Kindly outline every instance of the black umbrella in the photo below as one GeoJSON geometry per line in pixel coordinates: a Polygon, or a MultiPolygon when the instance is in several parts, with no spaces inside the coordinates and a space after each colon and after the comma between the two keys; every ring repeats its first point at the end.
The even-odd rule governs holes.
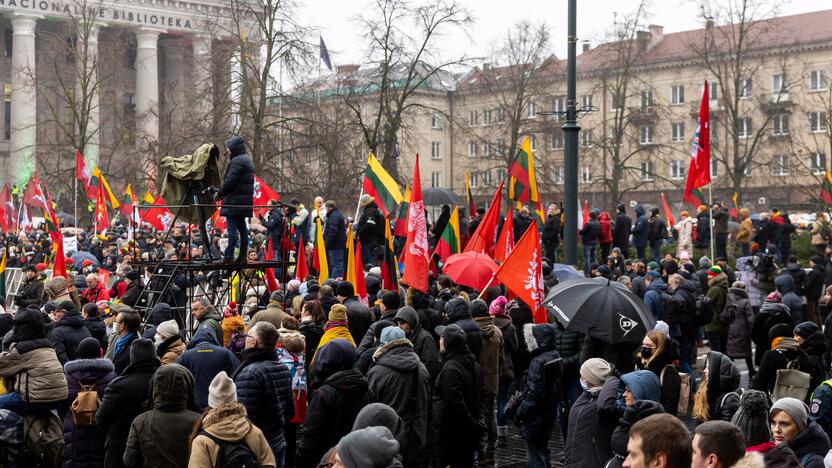
{"type": "Polygon", "coordinates": [[[553,287],[543,304],[566,329],[587,334],[606,343],[614,344],[628,342],[641,342],[645,334],[655,326],[656,320],[642,300],[621,283],[595,279],[576,279],[563,282],[553,287]]]}
{"type": "Polygon", "coordinates": [[[451,190],[443,188],[427,188],[422,191],[424,205],[428,206],[451,205],[458,205],[459,197],[451,190]]]}

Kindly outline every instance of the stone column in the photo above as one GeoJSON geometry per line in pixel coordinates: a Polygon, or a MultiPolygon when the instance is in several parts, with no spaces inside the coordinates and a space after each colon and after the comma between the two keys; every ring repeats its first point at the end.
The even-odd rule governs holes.
{"type": "Polygon", "coordinates": [[[173,131],[182,125],[184,114],[189,111],[185,98],[184,75],[183,52],[182,43],[180,39],[169,39],[164,42],[165,76],[165,113],[170,115],[171,120],[170,124],[173,131]]]}
{"type": "Polygon", "coordinates": [[[212,47],[212,36],[205,34],[198,34],[193,37],[192,45],[193,49],[192,81],[194,85],[193,92],[194,112],[207,128],[213,125],[213,70],[212,47]]]}
{"type": "Polygon", "coordinates": [[[137,143],[141,149],[155,144],[158,140],[159,132],[159,124],[158,120],[159,114],[158,57],[158,41],[160,33],[157,31],[141,29],[136,33],[137,41],[136,72],[136,90],[135,94],[137,126],[137,143]]]}
{"type": "Polygon", "coordinates": [[[37,114],[36,85],[35,30],[38,17],[22,15],[14,15],[12,19],[13,33],[12,66],[11,127],[10,153],[11,157],[9,172],[15,179],[18,186],[22,186],[32,174],[35,168],[36,141],[37,129],[37,114]]]}
{"type": "MultiPolygon", "coordinates": [[[[99,25],[94,24],[89,26],[88,30],[78,30],[78,57],[76,87],[77,107],[88,105],[88,114],[86,126],[86,144],[83,155],[87,166],[94,167],[98,165],[99,155],[99,94],[100,84],[98,80],[99,64],[98,51],[98,41],[99,25]]],[[[79,28],[85,28],[82,23],[79,28]]]]}

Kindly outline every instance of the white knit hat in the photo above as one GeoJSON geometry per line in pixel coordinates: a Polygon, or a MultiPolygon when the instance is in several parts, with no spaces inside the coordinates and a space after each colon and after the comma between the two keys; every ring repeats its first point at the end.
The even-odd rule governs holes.
{"type": "Polygon", "coordinates": [[[237,401],[236,386],[233,381],[230,379],[225,371],[221,371],[213,379],[209,387],[208,406],[212,408],[216,408],[222,404],[235,402],[237,401]]]}
{"type": "Polygon", "coordinates": [[[179,326],[175,320],[169,320],[161,323],[156,327],[156,333],[165,339],[170,338],[174,336],[179,335],[179,326]]]}

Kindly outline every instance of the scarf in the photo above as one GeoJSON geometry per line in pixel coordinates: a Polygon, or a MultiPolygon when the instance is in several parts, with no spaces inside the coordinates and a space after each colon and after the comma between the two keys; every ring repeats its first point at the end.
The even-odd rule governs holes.
{"type": "Polygon", "coordinates": [[[128,341],[129,342],[132,338],[138,338],[138,335],[135,333],[130,333],[117,339],[115,344],[113,353],[113,357],[117,356],[128,341]]]}
{"type": "Polygon", "coordinates": [[[792,350],[799,348],[797,341],[793,338],[789,337],[776,337],[772,342],[772,349],[775,350],[787,351],[792,350]]]}

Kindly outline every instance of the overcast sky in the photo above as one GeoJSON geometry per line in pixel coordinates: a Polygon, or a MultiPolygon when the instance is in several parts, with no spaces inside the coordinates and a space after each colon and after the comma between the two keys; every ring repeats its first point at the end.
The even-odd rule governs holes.
{"type": "MultiPolygon", "coordinates": [[[[458,56],[464,53],[470,56],[481,57],[487,56],[493,42],[504,36],[508,27],[520,20],[525,19],[535,22],[543,20],[550,28],[554,51],[560,57],[566,57],[567,0],[458,0],[473,16],[474,22],[469,31],[470,38],[461,33],[445,41],[444,52],[448,56],[458,56]]],[[[298,13],[300,23],[321,34],[329,48],[334,64],[361,63],[366,41],[362,41],[356,23],[351,20],[369,7],[370,2],[363,0],[300,0],[301,4],[298,13]]],[[[614,11],[620,14],[633,12],[638,4],[638,0],[578,0],[578,38],[596,43],[614,22],[614,11]]],[[[699,28],[701,23],[695,3],[690,0],[653,0],[650,10],[649,22],[663,26],[666,33],[699,28]]],[[[827,0],[787,0],[781,3],[780,10],[782,15],[803,13],[832,7],[832,3],[827,0]]]]}

